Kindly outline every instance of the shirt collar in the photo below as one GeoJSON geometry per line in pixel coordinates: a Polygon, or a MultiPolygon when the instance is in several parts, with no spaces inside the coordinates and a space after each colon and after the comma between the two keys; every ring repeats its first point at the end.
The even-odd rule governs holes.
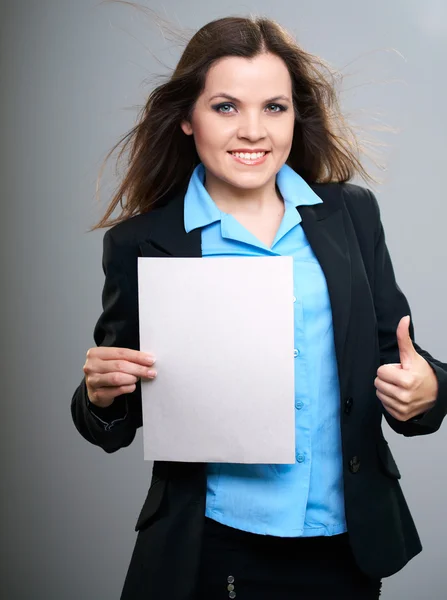
{"type": "MultiPolygon", "coordinates": [[[[205,176],[205,169],[202,162],[193,171],[184,200],[184,221],[185,231],[188,233],[194,229],[206,226],[217,221],[221,221],[225,213],[222,213],[214,202],[204,186],[205,176]]],[[[313,205],[323,202],[319,196],[314,192],[301,176],[296,173],[292,168],[287,165],[283,165],[276,177],[276,183],[285,202],[295,207],[306,205],[313,205]]]]}

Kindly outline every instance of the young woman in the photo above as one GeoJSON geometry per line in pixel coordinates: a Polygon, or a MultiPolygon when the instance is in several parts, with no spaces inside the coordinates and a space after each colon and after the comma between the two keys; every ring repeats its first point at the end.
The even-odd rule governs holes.
{"type": "MultiPolygon", "coordinates": [[[[296,464],[287,465],[194,464],[155,462],[151,486],[136,526],[138,535],[121,600],[266,599],[374,599],[380,595],[381,579],[400,570],[422,547],[398,481],[401,475],[380,429],[383,415],[395,431],[406,436],[429,434],[438,430],[447,410],[447,367],[415,344],[408,302],[396,283],[375,198],[369,190],[346,182],[357,172],[367,178],[339,110],[331,79],[324,74],[323,62],[302,50],[278,24],[266,19],[225,18],[205,25],[189,42],[170,80],[151,93],[139,122],[126,139],[130,147],[128,172],[99,227],[114,225],[104,234],[104,272],[103,311],[94,330],[95,347],[88,350],[83,379],[71,402],[75,425],[85,438],[110,453],[129,445],[142,421],[140,379],[157,377],[153,357],[138,350],[137,257],[293,256],[296,413],[296,464]],[[119,202],[122,208],[120,218],[109,220],[119,202]]],[[[269,356],[259,356],[259,377],[268,377],[269,356]]]]}

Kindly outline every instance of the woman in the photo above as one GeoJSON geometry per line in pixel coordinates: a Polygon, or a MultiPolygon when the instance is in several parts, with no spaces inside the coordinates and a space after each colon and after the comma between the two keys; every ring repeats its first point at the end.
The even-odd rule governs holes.
{"type": "MultiPolygon", "coordinates": [[[[367,189],[347,183],[356,172],[367,178],[340,113],[332,83],[319,60],[304,51],[275,23],[266,19],[225,18],[205,25],[189,42],[170,80],[152,92],[139,122],[126,139],[131,151],[127,173],[105,216],[98,226],[115,225],[104,235],[104,272],[103,311],[93,332],[97,347],[88,350],[83,379],[72,399],[72,413],[76,427],[86,439],[111,453],[131,443],[142,421],[140,379],[156,377],[154,357],[138,350],[137,256],[157,257],[293,256],[295,296],[296,463],[292,465],[258,465],[155,463],[151,486],[137,523],[138,537],[121,598],[131,600],[161,597],[171,600],[236,598],[240,599],[379,598],[382,578],[399,571],[422,547],[398,481],[400,473],[381,431],[382,415],[396,432],[409,436],[434,433],[440,426],[447,409],[447,367],[415,344],[408,303],[396,283],[375,198],[367,189]],[[119,202],[123,208],[119,219],[108,220],[119,202]]],[[[268,376],[268,357],[260,357],[260,376],[268,376]]]]}

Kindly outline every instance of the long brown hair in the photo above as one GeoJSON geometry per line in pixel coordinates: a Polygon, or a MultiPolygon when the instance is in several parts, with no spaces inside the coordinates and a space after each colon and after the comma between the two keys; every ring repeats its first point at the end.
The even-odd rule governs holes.
{"type": "Polygon", "coordinates": [[[303,50],[288,32],[275,21],[265,18],[228,17],[212,21],[195,33],[188,43],[174,71],[168,80],[154,89],[140,113],[136,125],[108,152],[105,162],[120,145],[119,161],[127,150],[126,172],[103,217],[91,230],[111,226],[134,215],[147,212],[166,203],[175,195],[186,190],[188,182],[196,165],[200,162],[192,136],[185,135],[180,126],[181,121],[190,119],[196,101],[203,89],[207,73],[213,63],[223,57],[232,56],[251,58],[263,52],[275,53],[286,64],[292,80],[295,123],[292,147],[287,163],[308,182],[342,182],[350,180],[357,174],[366,181],[372,181],[359,159],[361,147],[354,133],[342,115],[336,90],[336,74],[318,57],[303,50]],[[121,214],[113,219],[111,215],[119,204],[121,208],[121,214]]]}

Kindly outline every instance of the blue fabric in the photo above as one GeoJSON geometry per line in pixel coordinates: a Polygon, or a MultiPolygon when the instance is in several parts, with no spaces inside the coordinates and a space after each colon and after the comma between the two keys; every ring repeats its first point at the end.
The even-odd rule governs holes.
{"type": "Polygon", "coordinates": [[[226,525],[250,532],[285,537],[333,535],[347,531],[344,509],[339,387],[333,332],[331,307],[325,277],[300,224],[301,217],[296,207],[323,202],[296,172],[285,164],[279,171],[276,182],[285,203],[285,212],[273,244],[270,249],[252,234],[231,215],[221,212],[204,187],[205,169],[201,163],[196,168],[191,178],[185,198],[185,228],[187,232],[198,227],[202,228],[202,257],[243,256],[250,257],[273,256],[293,256],[294,286],[295,395],[296,462],[290,465],[252,465],[213,463],[207,466],[207,485],[206,516],[226,525]]]}

